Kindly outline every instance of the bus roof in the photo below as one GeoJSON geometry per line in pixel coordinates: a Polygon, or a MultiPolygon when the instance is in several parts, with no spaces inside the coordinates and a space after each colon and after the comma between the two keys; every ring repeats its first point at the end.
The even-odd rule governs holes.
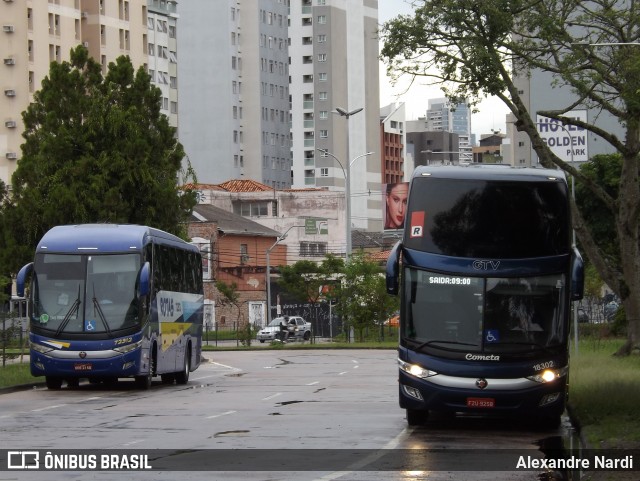
{"type": "Polygon", "coordinates": [[[76,253],[81,252],[89,253],[138,252],[153,238],[157,243],[177,246],[189,250],[198,251],[197,247],[190,245],[178,237],[158,229],[152,228],[147,226],[110,224],[82,224],[80,225],[66,225],[53,227],[42,238],[38,244],[36,252],[76,253]]]}
{"type": "Polygon", "coordinates": [[[420,166],[415,169],[412,178],[416,178],[424,176],[428,176],[440,178],[465,179],[504,180],[517,181],[525,181],[546,180],[553,178],[560,180],[567,180],[565,174],[562,170],[533,167],[514,167],[509,165],[497,164],[467,164],[469,165],[433,166],[420,166]]]}

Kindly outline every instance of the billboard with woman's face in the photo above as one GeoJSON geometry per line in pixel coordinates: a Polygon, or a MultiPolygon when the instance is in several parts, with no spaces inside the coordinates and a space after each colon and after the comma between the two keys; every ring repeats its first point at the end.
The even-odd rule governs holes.
{"type": "Polygon", "coordinates": [[[402,229],[404,225],[409,187],[409,182],[401,182],[397,183],[383,184],[384,200],[385,209],[383,211],[383,224],[385,230],[391,230],[402,229]]]}

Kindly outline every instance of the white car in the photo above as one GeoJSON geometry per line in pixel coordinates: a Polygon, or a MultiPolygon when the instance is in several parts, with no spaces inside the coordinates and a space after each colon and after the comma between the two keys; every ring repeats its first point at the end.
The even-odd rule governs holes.
{"type": "Polygon", "coordinates": [[[269,325],[261,329],[260,330],[257,335],[257,340],[263,343],[266,341],[272,341],[280,338],[280,325],[283,320],[287,323],[288,333],[288,339],[296,339],[309,340],[311,336],[311,323],[307,322],[300,316],[286,316],[273,319],[269,325]]]}

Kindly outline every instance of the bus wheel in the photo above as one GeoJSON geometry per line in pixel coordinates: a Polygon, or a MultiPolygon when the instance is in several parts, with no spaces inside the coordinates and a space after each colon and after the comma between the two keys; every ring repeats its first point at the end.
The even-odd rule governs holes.
{"type": "Polygon", "coordinates": [[[176,384],[186,384],[189,379],[191,359],[191,350],[190,345],[187,345],[185,354],[184,367],[182,371],[176,373],[176,384]]]}
{"type": "Polygon", "coordinates": [[[429,412],[428,411],[418,410],[406,409],[406,416],[407,422],[409,426],[415,426],[424,424],[427,421],[429,412]]]}
{"type": "Polygon", "coordinates": [[[62,379],[60,378],[50,376],[46,376],[46,384],[48,389],[57,390],[61,388],[62,384],[62,379]]]}

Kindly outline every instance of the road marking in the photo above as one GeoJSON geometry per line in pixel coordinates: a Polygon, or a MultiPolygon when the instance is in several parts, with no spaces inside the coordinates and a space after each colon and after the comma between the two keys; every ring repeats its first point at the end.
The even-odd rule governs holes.
{"type": "Polygon", "coordinates": [[[194,381],[198,380],[210,378],[214,377],[218,377],[218,375],[210,375],[208,376],[202,376],[194,378],[192,378],[190,379],[194,381]]]}
{"type": "Polygon", "coordinates": [[[219,417],[232,414],[238,412],[234,410],[230,410],[232,411],[227,411],[223,413],[206,417],[208,419],[218,418],[219,417]]]}
{"type": "Polygon", "coordinates": [[[31,410],[31,412],[38,412],[53,409],[65,406],[68,404],[61,404],[59,405],[54,405],[36,409],[31,410]]]}
{"type": "Polygon", "coordinates": [[[81,400],[78,401],[79,403],[91,401],[95,400],[102,399],[102,396],[93,396],[95,397],[91,397],[81,400]]]}
{"type": "Polygon", "coordinates": [[[374,450],[372,454],[364,458],[353,463],[350,467],[352,471],[337,471],[318,478],[314,481],[332,481],[360,470],[367,467],[367,465],[385,455],[386,450],[396,449],[407,437],[410,432],[409,428],[405,427],[396,437],[384,445],[382,449],[376,451],[374,450]]]}
{"type": "Polygon", "coordinates": [[[306,385],[308,386],[312,386],[320,383],[318,382],[320,381],[313,381],[315,382],[311,382],[306,385]]]}
{"type": "Polygon", "coordinates": [[[213,364],[215,364],[218,366],[236,371],[242,371],[240,370],[242,369],[231,366],[230,366],[216,362],[213,362],[213,364]]]}
{"type": "Polygon", "coordinates": [[[338,375],[343,375],[347,373],[347,371],[343,371],[343,372],[338,373],[338,375]]]}
{"type": "Polygon", "coordinates": [[[284,393],[279,392],[269,396],[261,399],[264,400],[269,400],[279,396],[283,394],[284,393]]]}
{"type": "Polygon", "coordinates": [[[353,369],[355,369],[359,368],[359,365],[355,365],[354,367],[353,365],[353,369]]]}

